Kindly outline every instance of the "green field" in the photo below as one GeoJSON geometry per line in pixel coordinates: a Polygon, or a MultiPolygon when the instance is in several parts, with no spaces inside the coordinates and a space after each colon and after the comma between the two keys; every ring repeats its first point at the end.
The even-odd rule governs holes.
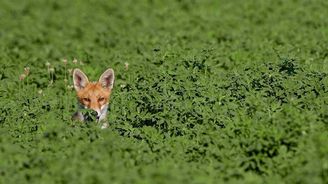
{"type": "Polygon", "coordinates": [[[320,184],[328,183],[328,1],[324,0],[233,0],[139,0],[86,0],[54,1],[28,0],[2,0],[0,4],[0,183],[96,183],[156,184],[163,183],[191,184],[214,183],[303,183],[320,184]],[[109,128],[103,130],[95,123],[85,124],[71,121],[71,116],[78,106],[72,84],[71,68],[80,68],[93,80],[97,80],[101,73],[110,67],[114,69],[116,78],[108,116],[109,128]],[[24,79],[20,80],[26,66],[31,71],[24,79]],[[64,64],[62,59],[67,59],[68,63],[64,64]],[[79,62],[73,63],[74,57],[79,62]]]}

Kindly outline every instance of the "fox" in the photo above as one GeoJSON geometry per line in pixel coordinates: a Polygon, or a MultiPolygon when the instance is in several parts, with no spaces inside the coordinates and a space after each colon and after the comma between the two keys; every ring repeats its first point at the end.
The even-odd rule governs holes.
{"type": "Polygon", "coordinates": [[[73,70],[73,82],[74,88],[76,92],[78,104],[78,108],[76,112],[72,116],[72,120],[74,120],[82,122],[86,122],[89,118],[83,113],[83,109],[88,109],[92,111],[93,116],[95,116],[96,121],[101,124],[101,129],[108,128],[109,125],[106,119],[108,108],[110,97],[114,85],[114,81],[115,77],[113,68],[109,68],[102,74],[97,82],[89,82],[88,77],[79,69],[77,68],[73,70]]]}

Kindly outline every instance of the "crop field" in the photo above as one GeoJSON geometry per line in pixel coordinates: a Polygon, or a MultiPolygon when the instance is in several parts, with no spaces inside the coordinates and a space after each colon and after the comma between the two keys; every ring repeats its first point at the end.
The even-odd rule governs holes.
{"type": "Polygon", "coordinates": [[[2,0],[0,4],[0,183],[57,183],[61,184],[118,183],[148,184],[175,183],[179,184],[236,183],[301,183],[321,184],[328,183],[328,2],[324,0],[248,0],[139,0],[85,0],[55,1],[28,0],[2,0]],[[109,129],[101,129],[96,122],[83,123],[70,120],[77,107],[76,94],[72,85],[72,69],[80,67],[94,82],[109,67],[115,70],[115,81],[108,114],[109,129]]]}

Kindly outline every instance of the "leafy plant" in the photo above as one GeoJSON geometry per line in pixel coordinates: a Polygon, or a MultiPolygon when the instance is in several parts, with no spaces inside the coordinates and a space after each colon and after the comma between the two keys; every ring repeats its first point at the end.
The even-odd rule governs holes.
{"type": "Polygon", "coordinates": [[[325,35],[327,22],[327,2],[322,0],[311,3],[307,1],[196,1],[175,0],[161,1],[57,1],[10,1],[0,1],[0,43],[0,183],[327,183],[328,162],[327,135],[328,64],[325,35]],[[77,108],[77,102],[71,79],[72,68],[80,68],[88,74],[90,82],[96,79],[108,66],[115,70],[115,82],[110,101],[108,116],[109,128],[102,130],[95,122],[95,114],[88,110],[83,111],[90,121],[85,123],[70,120],[77,108]]]}

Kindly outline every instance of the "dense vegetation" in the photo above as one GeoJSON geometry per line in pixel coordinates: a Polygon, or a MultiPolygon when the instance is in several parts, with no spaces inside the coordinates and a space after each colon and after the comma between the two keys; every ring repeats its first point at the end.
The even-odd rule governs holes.
{"type": "Polygon", "coordinates": [[[225,0],[173,0],[163,1],[147,0],[135,1],[131,0],[43,1],[34,0],[26,1],[0,1],[0,183],[218,183],[328,183],[328,10],[328,1],[322,0],[229,1],[225,0]],[[75,94],[72,88],[71,68],[81,68],[92,80],[97,80],[100,74],[109,67],[115,69],[116,79],[108,119],[111,127],[102,131],[96,123],[83,124],[71,121],[70,117],[77,108],[75,94]]]}

